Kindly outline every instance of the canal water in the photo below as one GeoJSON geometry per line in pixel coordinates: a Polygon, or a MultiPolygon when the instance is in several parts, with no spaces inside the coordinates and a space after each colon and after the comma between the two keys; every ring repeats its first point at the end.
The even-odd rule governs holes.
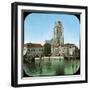
{"type": "Polygon", "coordinates": [[[43,60],[35,60],[35,62],[29,63],[24,63],[23,66],[23,70],[25,74],[24,76],[23,74],[24,77],[27,76],[35,77],[40,76],[56,76],[71,75],[80,74],[80,60],[79,59],[69,60],[62,59],[58,59],[52,58],[54,59],[47,58],[43,60]]]}

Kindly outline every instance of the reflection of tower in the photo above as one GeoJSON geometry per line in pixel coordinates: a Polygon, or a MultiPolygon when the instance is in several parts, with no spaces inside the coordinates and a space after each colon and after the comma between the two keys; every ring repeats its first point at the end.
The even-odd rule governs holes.
{"type": "Polygon", "coordinates": [[[54,34],[53,41],[54,45],[63,45],[64,44],[64,40],[63,29],[62,23],[59,21],[58,20],[55,24],[54,30],[54,34]]]}

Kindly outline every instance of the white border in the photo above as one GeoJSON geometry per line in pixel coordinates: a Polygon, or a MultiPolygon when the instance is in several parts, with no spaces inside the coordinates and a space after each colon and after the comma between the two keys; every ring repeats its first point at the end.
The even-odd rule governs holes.
{"type": "Polygon", "coordinates": [[[25,84],[40,83],[54,82],[58,82],[71,81],[78,81],[85,80],[85,10],[81,9],[77,9],[63,8],[46,7],[41,7],[37,6],[39,7],[33,6],[25,6],[21,5],[23,6],[18,6],[18,84],[25,84]],[[72,13],[74,12],[81,13],[80,18],[81,16],[81,23],[80,30],[81,34],[80,32],[81,36],[81,73],[80,75],[70,76],[58,76],[44,77],[39,77],[25,78],[22,79],[21,76],[21,11],[22,9],[27,10],[35,10],[50,11],[57,11],[61,12],[59,11],[64,12],[62,11],[67,12],[72,12],[72,13]]]}

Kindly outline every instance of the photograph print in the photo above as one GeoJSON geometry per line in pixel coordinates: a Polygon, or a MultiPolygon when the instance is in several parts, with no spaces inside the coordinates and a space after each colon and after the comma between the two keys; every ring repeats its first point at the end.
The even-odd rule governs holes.
{"type": "Polygon", "coordinates": [[[82,83],[87,82],[87,7],[85,6],[72,6],[64,5],[46,4],[26,3],[14,2],[16,3],[12,3],[12,59],[11,70],[12,68],[11,77],[11,82],[12,86],[16,87],[23,86],[28,86],[47,85],[61,84],[78,83],[82,83]]]}
{"type": "MultiPolygon", "coordinates": [[[[24,19],[24,43],[23,48],[24,52],[23,59],[23,75],[24,77],[29,76],[33,77],[50,76],[55,76],[72,75],[76,75],[80,74],[80,15],[77,14],[77,15],[65,13],[59,13],[61,14],[55,13],[28,13],[28,14],[24,19]]],[[[24,14],[26,13],[25,11],[24,14]]]]}

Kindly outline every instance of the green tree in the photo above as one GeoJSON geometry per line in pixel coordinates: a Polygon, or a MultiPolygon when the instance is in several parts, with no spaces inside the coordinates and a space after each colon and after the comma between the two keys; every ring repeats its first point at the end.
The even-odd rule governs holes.
{"type": "Polygon", "coordinates": [[[45,43],[44,46],[44,54],[45,56],[49,56],[51,53],[51,44],[47,43],[45,43]]]}

